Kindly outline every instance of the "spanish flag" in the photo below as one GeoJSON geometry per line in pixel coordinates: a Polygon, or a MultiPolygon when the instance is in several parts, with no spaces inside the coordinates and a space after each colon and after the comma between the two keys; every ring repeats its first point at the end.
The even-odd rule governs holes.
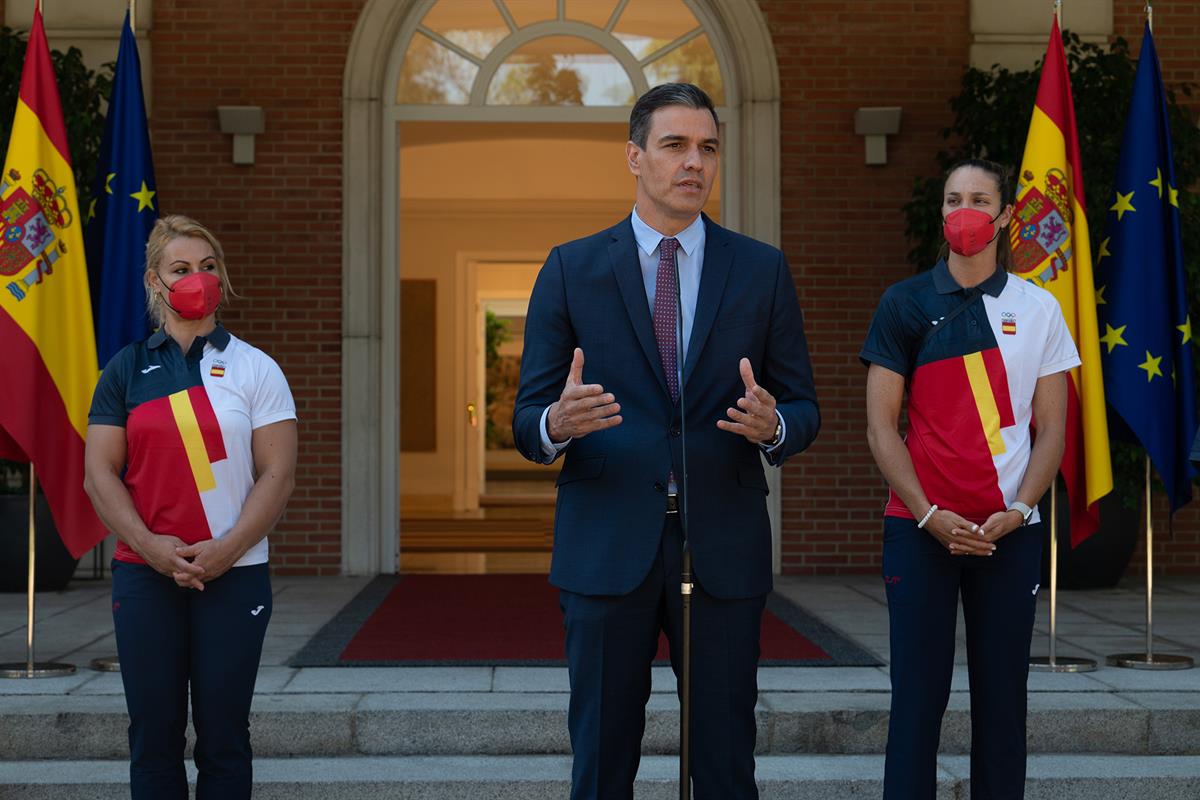
{"type": "Polygon", "coordinates": [[[84,450],[88,410],[98,370],[79,207],[60,102],[40,12],[34,12],[8,150],[0,179],[0,394],[0,456],[33,462],[63,542],[74,557],[79,557],[107,535],[83,490],[84,450]]]}
{"type": "Polygon", "coordinates": [[[1095,532],[1099,520],[1096,502],[1113,488],[1090,244],[1087,223],[1083,179],[1069,74],[1059,26],[1054,20],[1021,166],[1015,213],[1010,231],[1016,274],[1051,292],[1057,299],[1083,364],[1071,371],[1068,392],[1066,447],[1061,467],[1070,498],[1071,540],[1075,546],[1095,532]]]}

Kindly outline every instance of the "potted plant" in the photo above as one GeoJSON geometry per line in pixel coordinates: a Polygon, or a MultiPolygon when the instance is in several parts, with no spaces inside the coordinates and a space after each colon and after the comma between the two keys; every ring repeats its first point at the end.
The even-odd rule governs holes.
{"type": "MultiPolygon", "coordinates": [[[[0,461],[0,592],[26,592],[28,579],[29,465],[10,461],[0,461]]],[[[56,591],[64,589],[75,571],[78,561],[70,555],[60,538],[46,499],[39,486],[36,496],[34,519],[36,531],[35,591],[56,591]]]]}

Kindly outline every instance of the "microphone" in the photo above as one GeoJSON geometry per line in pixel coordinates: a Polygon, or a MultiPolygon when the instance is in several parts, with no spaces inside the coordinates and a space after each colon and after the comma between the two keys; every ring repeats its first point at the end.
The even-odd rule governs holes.
{"type": "Polygon", "coordinates": [[[674,253],[675,286],[678,328],[677,362],[676,366],[679,390],[681,454],[681,481],[679,485],[682,495],[680,518],[682,541],[681,566],[681,661],[679,678],[680,698],[680,766],[679,794],[680,800],[688,800],[692,797],[690,766],[690,712],[691,620],[692,597],[694,588],[692,569],[692,558],[688,535],[688,513],[689,499],[686,448],[686,407],[684,385],[684,360],[683,356],[684,329],[678,249],[674,253]]]}

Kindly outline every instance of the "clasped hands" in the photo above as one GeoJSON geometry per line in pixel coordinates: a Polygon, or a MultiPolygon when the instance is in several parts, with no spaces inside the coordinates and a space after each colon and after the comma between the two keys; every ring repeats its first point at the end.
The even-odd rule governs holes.
{"type": "Polygon", "coordinates": [[[927,521],[924,528],[948,549],[952,555],[992,556],[997,548],[995,542],[1021,525],[1024,521],[1020,512],[1015,510],[1002,511],[994,513],[980,526],[972,523],[951,510],[939,508],[927,521]]]}
{"type": "MultiPolygon", "coordinates": [[[[605,392],[601,384],[584,384],[582,378],[584,355],[581,348],[575,348],[569,373],[559,400],[551,404],[547,418],[547,431],[552,442],[561,442],[621,424],[620,406],[613,394],[605,392]]],[[[743,357],[739,362],[739,370],[745,386],[745,394],[736,401],[736,407],[727,408],[728,419],[716,422],[720,429],[743,436],[753,444],[773,441],[778,423],[775,399],[767,390],[756,383],[749,359],[743,357]]]]}
{"type": "Polygon", "coordinates": [[[159,573],[169,576],[181,587],[203,591],[205,582],[215,579],[232,567],[238,556],[233,549],[220,539],[203,540],[190,545],[175,536],[151,534],[140,548],[139,553],[146,562],[159,573]]]}

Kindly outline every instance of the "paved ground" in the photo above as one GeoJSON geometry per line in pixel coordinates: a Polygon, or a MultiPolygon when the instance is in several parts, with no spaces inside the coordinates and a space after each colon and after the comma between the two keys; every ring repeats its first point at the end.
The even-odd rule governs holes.
{"type": "MultiPolygon", "coordinates": [[[[287,668],[286,661],[367,582],[367,578],[276,578],[274,615],[268,631],[257,690],[261,694],[288,693],[477,691],[568,691],[564,668],[469,667],[447,668],[287,668]]],[[[1031,674],[1030,692],[1117,691],[1200,692],[1200,670],[1153,672],[1106,667],[1103,658],[1110,653],[1145,650],[1144,587],[1133,582],[1111,590],[1059,593],[1058,654],[1091,657],[1101,663],[1098,671],[1084,675],[1031,674]]],[[[75,581],[66,592],[38,595],[36,653],[39,660],[59,660],[76,664],[81,670],[69,678],[37,680],[0,680],[0,694],[120,694],[120,677],[92,672],[87,666],[93,657],[116,655],[107,582],[75,581]]],[[[888,661],[887,616],[882,583],[874,576],[780,578],[779,590],[836,629],[888,661]]],[[[1155,651],[1183,653],[1200,660],[1200,579],[1158,579],[1155,586],[1155,651]]],[[[760,681],[763,692],[887,691],[887,666],[876,668],[762,668],[760,681]]],[[[0,593],[0,661],[25,660],[25,595],[0,593]]],[[[1041,592],[1033,655],[1044,655],[1048,648],[1048,592],[1041,592]]],[[[674,692],[674,679],[668,668],[655,668],[655,692],[674,692]]],[[[955,672],[955,691],[966,691],[965,667],[955,672]]],[[[966,663],[960,614],[958,663],[966,663]]]]}
{"type": "MultiPolygon", "coordinates": [[[[566,733],[567,677],[565,668],[506,667],[290,668],[287,660],[368,581],[364,579],[277,578],[275,608],[260,670],[251,724],[255,753],[256,796],[265,800],[559,800],[567,794],[570,759],[566,733]]],[[[1093,674],[1031,674],[1027,800],[1093,800],[1096,796],[1138,800],[1200,799],[1200,670],[1149,672],[1103,666],[1106,654],[1145,648],[1143,593],[1133,584],[1109,591],[1065,593],[1060,597],[1059,655],[1093,656],[1102,664],[1093,674]]],[[[67,592],[39,596],[38,657],[72,662],[81,668],[69,678],[0,681],[0,800],[108,800],[128,796],[125,704],[119,675],[88,670],[92,657],[115,655],[107,583],[76,582],[67,592]]],[[[863,800],[880,797],[889,700],[888,667],[761,668],[757,775],[764,800],[863,800]]],[[[783,578],[778,587],[803,607],[888,661],[887,616],[879,577],[783,578]]],[[[679,797],[675,786],[678,713],[671,670],[656,668],[635,798],[645,800],[679,797]]],[[[1162,580],[1156,585],[1156,649],[1200,656],[1200,580],[1162,580]]],[[[937,764],[939,800],[969,797],[970,717],[965,668],[957,668],[937,764]]],[[[24,660],[24,596],[0,594],[0,660],[24,660]]],[[[1047,597],[1043,592],[1034,654],[1046,652],[1047,597]]]]}

